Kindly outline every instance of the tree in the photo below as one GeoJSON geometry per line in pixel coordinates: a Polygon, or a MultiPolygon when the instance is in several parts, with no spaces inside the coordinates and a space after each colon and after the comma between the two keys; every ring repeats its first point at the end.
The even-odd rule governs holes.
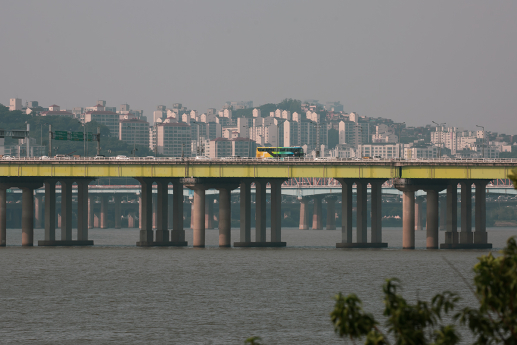
{"type": "MultiPolygon", "coordinates": [[[[456,324],[443,324],[442,316],[447,315],[454,310],[459,300],[457,295],[447,291],[432,298],[431,302],[417,300],[415,304],[408,303],[397,291],[400,285],[397,279],[388,279],[383,287],[386,320],[384,324],[387,334],[380,330],[378,321],[370,314],[363,311],[360,299],[354,294],[345,296],[340,293],[335,297],[336,303],[331,315],[335,330],[341,337],[356,340],[364,339],[366,344],[390,344],[393,338],[395,344],[457,344],[461,338],[456,330],[456,324]]],[[[501,255],[496,258],[490,253],[479,258],[479,262],[474,267],[474,293],[479,302],[479,308],[465,308],[453,315],[453,320],[467,326],[476,340],[475,344],[517,344],[517,241],[512,237],[508,241],[501,255]]],[[[512,177],[515,184],[515,171],[512,177]]]]}

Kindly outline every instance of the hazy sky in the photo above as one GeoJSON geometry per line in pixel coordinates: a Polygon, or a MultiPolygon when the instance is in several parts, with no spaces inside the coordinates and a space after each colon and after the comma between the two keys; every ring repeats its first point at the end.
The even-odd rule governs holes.
{"type": "Polygon", "coordinates": [[[219,108],[227,101],[251,100],[257,105],[289,98],[341,101],[346,111],[374,117],[386,117],[412,125],[429,124],[432,120],[475,130],[475,124],[485,125],[488,130],[517,135],[517,1],[342,1],[263,1],[193,1],[70,1],[44,1],[0,0],[0,103],[7,104],[11,97],[39,101],[44,107],[55,103],[64,107],[93,106],[98,99],[106,100],[110,107],[128,103],[134,109],[143,109],[147,117],[160,103],[169,106],[177,102],[202,112],[211,107],[219,108]]]}

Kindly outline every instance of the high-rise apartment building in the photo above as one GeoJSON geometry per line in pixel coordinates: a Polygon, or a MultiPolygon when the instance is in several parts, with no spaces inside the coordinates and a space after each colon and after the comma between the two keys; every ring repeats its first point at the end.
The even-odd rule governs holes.
{"type": "Polygon", "coordinates": [[[123,141],[131,145],[135,145],[147,147],[149,146],[149,123],[145,121],[137,119],[129,119],[125,120],[119,120],[119,140],[123,141]]]}
{"type": "Polygon", "coordinates": [[[166,156],[177,157],[191,157],[191,126],[185,123],[179,122],[177,123],[161,123],[156,126],[157,146],[157,152],[166,156]]]}

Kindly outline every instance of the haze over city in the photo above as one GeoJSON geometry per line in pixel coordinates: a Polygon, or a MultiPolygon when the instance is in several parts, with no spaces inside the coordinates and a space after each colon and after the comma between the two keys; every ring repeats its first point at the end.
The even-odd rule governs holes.
{"type": "Polygon", "coordinates": [[[252,100],[255,105],[280,102],[283,98],[316,99],[323,101],[341,101],[346,111],[370,117],[384,117],[415,126],[429,124],[432,120],[470,129],[479,124],[490,130],[509,134],[517,132],[515,120],[517,80],[516,75],[517,47],[512,43],[517,33],[516,2],[461,1],[349,3],[339,1],[308,2],[294,1],[245,3],[240,1],[164,2],[110,1],[70,2],[66,1],[4,1],[0,22],[2,53],[0,93],[4,104],[12,97],[38,101],[43,105],[59,104],[63,109],[80,105],[91,106],[95,99],[106,99],[111,106],[127,103],[149,116],[158,104],[170,105],[179,102],[201,113],[212,107],[218,108],[228,100],[252,100]]]}

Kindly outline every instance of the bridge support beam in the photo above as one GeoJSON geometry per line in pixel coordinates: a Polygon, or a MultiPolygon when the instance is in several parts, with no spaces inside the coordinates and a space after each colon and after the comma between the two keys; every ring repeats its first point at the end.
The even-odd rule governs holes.
{"type": "Polygon", "coordinates": [[[453,181],[447,186],[446,209],[446,222],[445,243],[440,245],[440,248],[444,249],[447,248],[451,248],[459,243],[459,239],[457,229],[457,182],[453,181]]]}
{"type": "Polygon", "coordinates": [[[271,190],[271,243],[276,245],[277,244],[281,245],[283,243],[285,246],[285,242],[281,242],[281,224],[282,216],[281,203],[282,199],[281,190],[281,186],[284,180],[270,180],[271,190]]]}
{"type": "Polygon", "coordinates": [[[45,190],[45,241],[55,241],[56,217],[56,204],[55,181],[50,180],[46,180],[44,184],[45,190]]]}
{"type": "Polygon", "coordinates": [[[141,197],[140,201],[141,211],[140,215],[141,223],[140,237],[140,241],[135,244],[138,246],[152,246],[154,236],[152,228],[152,185],[153,181],[148,179],[140,179],[141,187],[141,197]]]}
{"type": "Polygon", "coordinates": [[[327,213],[326,230],[336,230],[335,213],[335,206],[336,198],[335,196],[331,196],[325,198],[327,206],[327,213]]]}
{"type": "Polygon", "coordinates": [[[312,229],[315,230],[321,230],[323,229],[322,222],[322,201],[324,197],[325,196],[314,196],[313,200],[314,200],[313,216],[312,223],[312,229]]]}
{"type": "Polygon", "coordinates": [[[72,241],[72,187],[73,181],[69,180],[62,180],[61,183],[61,241],[72,241]]]}
{"type": "Polygon", "coordinates": [[[302,230],[307,230],[309,229],[308,224],[308,205],[309,199],[303,196],[300,200],[300,216],[299,229],[302,230]]]}
{"type": "Polygon", "coordinates": [[[30,187],[23,187],[22,190],[22,246],[33,246],[34,228],[34,222],[33,215],[34,207],[33,200],[34,188],[30,187]]]}
{"type": "Polygon", "coordinates": [[[423,220],[423,197],[416,197],[415,204],[415,230],[423,230],[423,224],[422,226],[423,220]]]}
{"type": "Polygon", "coordinates": [[[77,183],[78,189],[78,194],[77,224],[77,241],[88,241],[88,187],[89,181],[80,181],[77,183]]]}
{"type": "Polygon", "coordinates": [[[172,182],[173,188],[173,228],[171,232],[171,237],[170,246],[187,246],[188,243],[185,240],[185,231],[183,227],[183,185],[178,181],[176,180],[172,182]]]}
{"type": "Polygon", "coordinates": [[[267,180],[259,180],[255,182],[256,190],[256,229],[255,242],[266,242],[266,190],[267,180]]]}
{"type": "Polygon", "coordinates": [[[213,224],[214,216],[214,205],[215,197],[211,196],[206,196],[205,201],[206,201],[205,210],[205,228],[208,229],[212,229],[214,228],[213,224]]]}
{"type": "Polygon", "coordinates": [[[349,179],[338,179],[342,185],[342,242],[336,244],[336,248],[382,248],[387,247],[387,243],[382,243],[382,227],[381,222],[382,218],[382,193],[381,188],[384,180],[380,179],[374,179],[368,180],[364,179],[356,180],[357,192],[357,239],[355,244],[352,240],[352,186],[355,180],[349,179]],[[369,182],[372,187],[372,210],[371,217],[372,217],[371,240],[369,244],[367,240],[367,222],[368,218],[367,205],[367,186],[369,182]]]}
{"type": "Polygon", "coordinates": [[[193,222],[193,247],[205,248],[205,187],[200,185],[196,185],[193,189],[194,190],[193,211],[193,216],[192,214],[193,222]]]}
{"type": "Polygon", "coordinates": [[[439,199],[439,230],[446,230],[447,228],[447,198],[441,197],[439,199]]]}
{"type": "Polygon", "coordinates": [[[460,182],[461,188],[461,225],[460,240],[460,244],[465,244],[469,245],[473,243],[472,226],[472,192],[471,188],[472,184],[472,181],[468,180],[460,182]]]}
{"type": "Polygon", "coordinates": [[[114,194],[114,212],[115,220],[114,218],[115,224],[114,225],[115,229],[121,229],[121,200],[122,196],[119,194],[114,194]]]}
{"type": "Polygon", "coordinates": [[[108,222],[108,212],[109,196],[105,195],[101,195],[101,201],[100,220],[100,228],[103,229],[107,229],[108,227],[107,220],[108,222]]]}
{"type": "Polygon", "coordinates": [[[240,183],[240,242],[245,243],[251,243],[251,182],[246,180],[240,183]]]}
{"type": "Polygon", "coordinates": [[[427,225],[426,230],[427,234],[426,243],[426,249],[438,249],[438,239],[439,231],[438,227],[439,221],[439,205],[438,190],[434,189],[427,189],[427,225]]]}
{"type": "Polygon", "coordinates": [[[43,218],[43,196],[40,194],[36,194],[34,197],[34,212],[35,228],[40,229],[43,227],[43,218]]]}
{"type": "MultiPolygon", "coordinates": [[[[219,247],[231,247],[231,188],[220,188],[219,191],[219,247]]],[[[213,200],[211,200],[212,207],[213,209],[213,200]]],[[[212,216],[213,219],[213,213],[212,216]]]]}
{"type": "Polygon", "coordinates": [[[486,228],[486,186],[489,181],[483,180],[474,181],[475,187],[475,222],[474,245],[477,248],[490,248],[493,246],[488,243],[486,228]]]}
{"type": "Polygon", "coordinates": [[[169,241],[168,218],[168,181],[157,181],[157,190],[156,207],[152,207],[156,209],[156,240],[155,245],[167,245],[169,241]]]}
{"type": "Polygon", "coordinates": [[[95,202],[93,198],[94,197],[90,195],[88,198],[88,228],[90,229],[94,228],[94,208],[95,202]]]}
{"type": "Polygon", "coordinates": [[[6,222],[7,218],[6,199],[6,192],[7,186],[0,186],[0,247],[5,247],[6,245],[6,222]]]}

